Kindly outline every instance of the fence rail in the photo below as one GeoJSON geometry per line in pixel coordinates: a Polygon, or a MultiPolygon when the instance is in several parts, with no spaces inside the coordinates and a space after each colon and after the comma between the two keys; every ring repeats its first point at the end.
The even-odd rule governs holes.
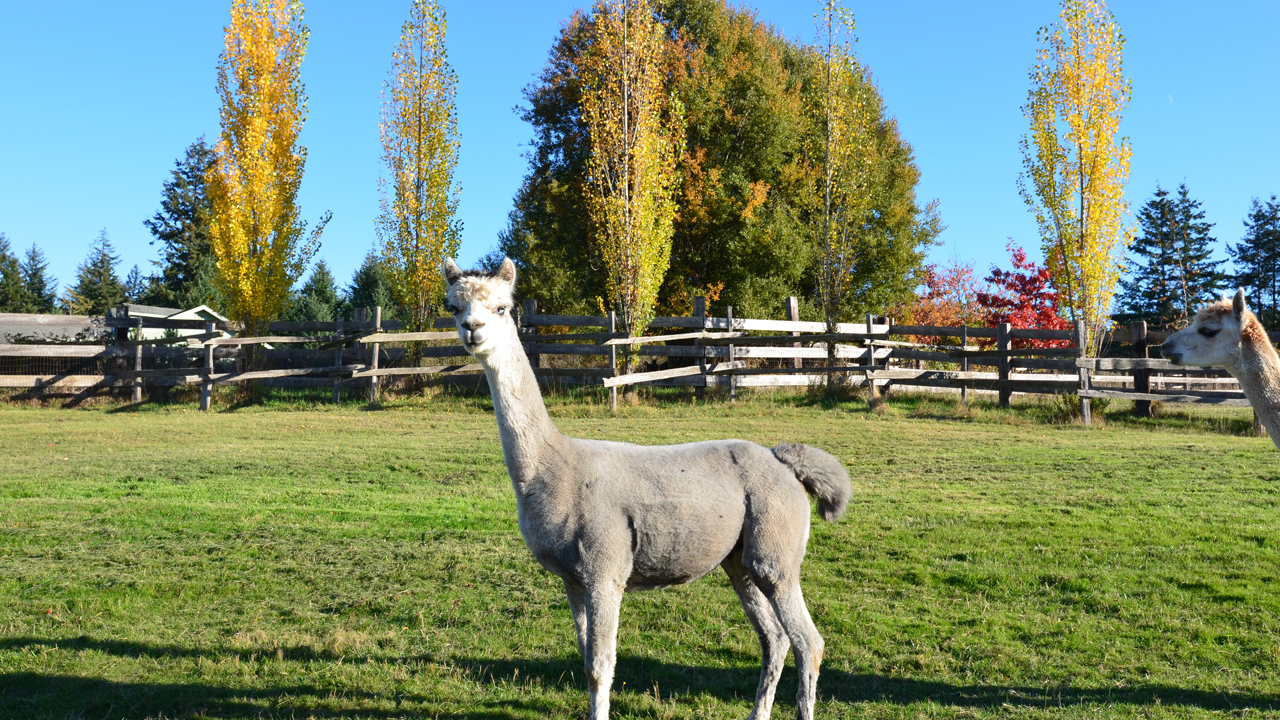
{"type": "MultiPolygon", "coordinates": [[[[536,301],[526,301],[519,331],[539,381],[615,388],[644,384],[711,387],[777,387],[819,384],[836,375],[876,392],[891,387],[957,388],[966,400],[970,391],[995,391],[1004,406],[1013,394],[1076,393],[1087,422],[1091,399],[1133,399],[1138,414],[1150,414],[1150,402],[1248,405],[1236,382],[1218,368],[1188,368],[1148,356],[1148,348],[1169,336],[1136,322],[1127,332],[1132,357],[1085,358],[1078,343],[1084,329],[949,327],[894,324],[891,320],[868,317],[864,323],[840,323],[832,333],[825,323],[798,320],[795,301],[788,303],[788,319],[763,319],[707,316],[700,302],[691,316],[654,318],[649,336],[627,337],[610,317],[538,314],[536,301]],[[620,375],[617,368],[620,352],[658,366],[620,375]],[[1059,347],[1014,347],[1015,341],[1056,341],[1059,347]]],[[[336,400],[340,387],[367,387],[371,401],[378,396],[380,384],[415,376],[475,376],[480,371],[457,342],[452,318],[433,320],[433,330],[408,332],[403,323],[382,319],[380,307],[332,322],[275,322],[259,337],[234,336],[241,328],[235,323],[116,316],[56,320],[57,316],[0,316],[12,325],[51,326],[97,324],[115,334],[114,342],[91,344],[0,344],[0,363],[101,363],[102,373],[0,371],[0,387],[55,392],[82,389],[105,391],[131,386],[138,401],[144,386],[202,385],[204,409],[214,385],[252,381],[265,384],[333,386],[336,400]],[[138,329],[203,331],[183,336],[136,340],[128,335],[138,329]],[[258,366],[246,366],[251,347],[258,366]]],[[[1126,333],[1116,328],[1107,339],[1119,343],[1126,333]]]]}

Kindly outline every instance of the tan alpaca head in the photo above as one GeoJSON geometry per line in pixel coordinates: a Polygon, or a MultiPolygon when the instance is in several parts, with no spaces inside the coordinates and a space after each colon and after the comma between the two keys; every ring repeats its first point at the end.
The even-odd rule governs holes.
{"type": "Polygon", "coordinates": [[[1164,357],[1175,365],[1200,366],[1235,366],[1240,363],[1242,343],[1248,339],[1243,336],[1255,330],[1263,332],[1260,324],[1246,306],[1244,290],[1240,288],[1232,299],[1225,298],[1200,308],[1190,326],[1171,335],[1161,346],[1164,357]]]}
{"type": "Polygon", "coordinates": [[[516,270],[513,262],[507,257],[496,272],[492,274],[477,270],[462,271],[452,259],[446,259],[444,273],[448,286],[446,297],[447,306],[455,319],[461,343],[468,352],[478,358],[487,357],[496,349],[510,342],[516,330],[512,313],[513,298],[516,270]]]}

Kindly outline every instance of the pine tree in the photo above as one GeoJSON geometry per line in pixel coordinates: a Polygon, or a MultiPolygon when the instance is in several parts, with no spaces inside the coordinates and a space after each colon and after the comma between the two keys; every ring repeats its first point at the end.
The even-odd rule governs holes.
{"type": "Polygon", "coordinates": [[[27,312],[26,308],[28,301],[22,279],[18,258],[12,253],[10,243],[4,234],[0,232],[0,312],[16,313],[27,312]]]}
{"type": "Polygon", "coordinates": [[[175,161],[171,176],[163,185],[161,207],[152,218],[143,222],[153,235],[152,246],[158,241],[162,244],[158,287],[149,288],[146,294],[149,302],[160,305],[174,305],[186,307],[209,303],[211,283],[202,288],[200,274],[211,270],[212,262],[209,234],[211,209],[208,197],[206,175],[217,158],[202,136],[187,148],[184,158],[175,161]]]}
{"type": "Polygon", "coordinates": [[[1124,323],[1143,320],[1160,329],[1185,326],[1198,306],[1216,297],[1228,278],[1220,269],[1225,260],[1212,260],[1212,247],[1216,240],[1209,234],[1213,226],[1205,221],[1199,202],[1190,198],[1186,183],[1181,183],[1175,200],[1168,191],[1158,186],[1154,196],[1137,212],[1141,235],[1135,239],[1128,265],[1129,279],[1121,280],[1122,294],[1118,301],[1123,310],[1115,315],[1116,322],[1124,323]]]}
{"type": "Polygon", "coordinates": [[[1248,217],[1244,221],[1246,232],[1240,243],[1227,247],[1238,272],[1233,279],[1237,285],[1246,289],[1251,307],[1267,327],[1275,326],[1280,318],[1280,203],[1274,194],[1265,204],[1254,198],[1248,217]]]}
{"type": "Polygon", "coordinates": [[[354,273],[350,284],[347,289],[345,305],[349,308],[365,307],[369,308],[382,307],[382,319],[389,319],[400,317],[400,310],[394,299],[391,279],[383,260],[374,252],[369,252],[362,264],[354,273]]]}
{"type": "Polygon", "coordinates": [[[78,315],[103,316],[109,310],[123,303],[126,298],[126,290],[114,271],[119,260],[104,228],[96,239],[86,260],[77,267],[77,283],[67,291],[66,303],[71,313],[78,315]]]}
{"type": "Polygon", "coordinates": [[[28,250],[19,267],[24,288],[27,296],[28,308],[25,312],[50,314],[58,312],[57,280],[48,274],[48,263],[44,254],[34,244],[28,250]]]}
{"type": "Polygon", "coordinates": [[[322,259],[317,261],[301,290],[294,294],[292,301],[284,316],[287,320],[299,322],[330,322],[334,320],[341,302],[335,281],[325,261],[322,259]]]}

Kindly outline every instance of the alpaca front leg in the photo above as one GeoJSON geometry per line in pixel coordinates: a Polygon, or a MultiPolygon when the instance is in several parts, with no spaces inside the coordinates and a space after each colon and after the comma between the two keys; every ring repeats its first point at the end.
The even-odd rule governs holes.
{"type": "Polygon", "coordinates": [[[586,642],[587,636],[587,609],[585,589],[581,585],[569,580],[565,580],[565,589],[575,627],[576,635],[580,652],[585,664],[588,669],[591,665],[591,660],[588,654],[589,649],[586,642]]]}
{"type": "Polygon", "coordinates": [[[584,657],[589,689],[590,711],[589,720],[607,720],[610,701],[610,693],[616,658],[616,639],[622,592],[621,588],[590,588],[586,594],[586,652],[584,657]]]}
{"type": "Polygon", "coordinates": [[[776,615],[791,641],[798,673],[797,720],[812,720],[817,696],[817,681],[820,667],[824,654],[824,643],[813,622],[805,604],[798,582],[778,589],[770,600],[776,615]]]}

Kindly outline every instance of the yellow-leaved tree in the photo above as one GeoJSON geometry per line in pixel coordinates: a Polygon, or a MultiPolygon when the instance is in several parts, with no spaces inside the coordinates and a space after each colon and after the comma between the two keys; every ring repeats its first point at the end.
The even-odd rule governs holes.
{"type": "Polygon", "coordinates": [[[1031,72],[1032,88],[1023,110],[1030,123],[1030,132],[1020,140],[1024,169],[1019,179],[1019,192],[1036,217],[1048,267],[1070,319],[1085,321],[1089,354],[1097,354],[1127,246],[1133,241],[1133,227],[1125,220],[1129,204],[1122,198],[1132,156],[1128,140],[1119,136],[1119,122],[1131,96],[1130,84],[1122,74],[1123,37],[1113,15],[1100,0],[1063,0],[1058,24],[1040,29],[1038,60],[1031,72]]]}
{"type": "MultiPolygon", "coordinates": [[[[819,250],[818,297],[829,332],[836,332],[844,307],[845,294],[855,267],[866,248],[868,216],[873,206],[872,189],[878,157],[876,131],[880,116],[879,102],[870,79],[852,50],[854,23],[853,15],[836,0],[826,0],[821,14],[817,17],[820,34],[825,36],[825,43],[817,47],[821,92],[813,94],[810,110],[820,131],[810,149],[811,162],[822,169],[816,176],[823,205],[813,217],[819,250]]],[[[834,344],[828,344],[828,364],[834,364],[834,344]]]]}
{"type": "Polygon", "coordinates": [[[664,65],[664,28],[649,0],[597,0],[592,11],[589,46],[581,65],[581,117],[588,130],[590,154],[587,163],[587,206],[594,243],[605,265],[610,306],[617,312],[624,330],[633,336],[643,334],[653,316],[658,290],[669,267],[678,180],[676,166],[684,147],[683,111],[679,100],[667,93],[664,65]]]}
{"type": "Polygon", "coordinates": [[[227,301],[230,318],[242,321],[249,335],[265,335],[268,322],[285,308],[290,290],[318,249],[320,235],[330,216],[327,212],[308,236],[296,203],[307,152],[297,141],[306,113],[306,99],[299,73],[308,38],[301,3],[289,0],[233,0],[218,70],[221,136],[215,148],[216,160],[206,175],[211,211],[210,240],[217,271],[214,278],[227,301]]]}
{"type": "Polygon", "coordinates": [[[445,42],[447,25],[444,10],[433,0],[414,0],[410,19],[403,25],[399,42],[392,56],[392,68],[382,96],[382,117],[380,125],[385,174],[379,179],[381,213],[376,226],[394,297],[408,315],[405,319],[414,331],[426,329],[443,299],[445,287],[442,273],[445,258],[455,256],[459,248],[461,225],[455,217],[461,191],[454,179],[460,145],[455,107],[456,75],[448,63],[445,42]]]}

